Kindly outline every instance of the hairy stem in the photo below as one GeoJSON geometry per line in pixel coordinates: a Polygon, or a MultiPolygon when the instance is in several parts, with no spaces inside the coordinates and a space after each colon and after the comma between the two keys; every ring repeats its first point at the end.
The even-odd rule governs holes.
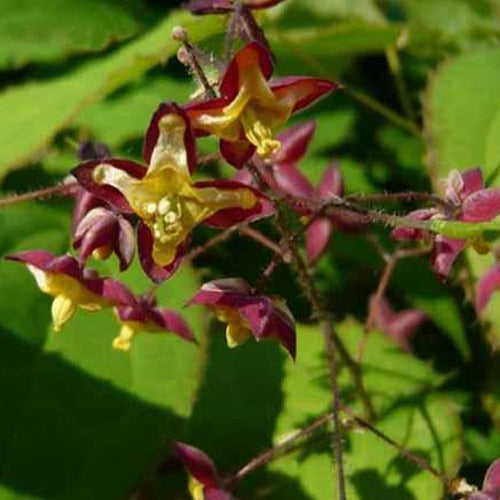
{"type": "Polygon", "coordinates": [[[37,200],[51,196],[58,195],[66,195],[76,186],[76,182],[72,182],[70,183],[62,184],[25,193],[24,194],[14,195],[0,199],[0,208],[5,206],[24,202],[29,201],[37,200]]]}

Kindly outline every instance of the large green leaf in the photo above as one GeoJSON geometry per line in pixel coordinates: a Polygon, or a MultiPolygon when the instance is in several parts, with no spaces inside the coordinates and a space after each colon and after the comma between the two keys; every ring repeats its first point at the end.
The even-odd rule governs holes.
{"type": "MultiPolygon", "coordinates": [[[[367,343],[363,364],[364,380],[379,417],[376,426],[387,435],[428,459],[437,468],[454,475],[461,456],[460,422],[452,407],[431,388],[440,380],[428,366],[398,348],[379,333],[371,333],[367,343]]],[[[348,497],[354,499],[383,498],[389,500],[440,499],[444,488],[433,476],[408,463],[393,449],[369,432],[347,432],[344,442],[348,497]]],[[[301,326],[299,330],[297,363],[286,363],[283,386],[284,406],[277,423],[275,434],[276,442],[285,434],[303,427],[314,418],[327,412],[331,403],[331,392],[327,380],[323,338],[318,328],[301,326]]],[[[306,444],[296,453],[271,463],[271,470],[288,474],[296,479],[311,499],[336,498],[336,485],[329,441],[325,436],[324,442],[317,442],[312,448],[306,444]]],[[[349,319],[339,327],[340,335],[351,351],[355,352],[356,346],[363,334],[363,327],[349,319]]],[[[266,498],[295,498],[292,492],[287,493],[276,485],[268,485],[271,492],[266,498]]],[[[344,369],[340,378],[346,404],[353,393],[346,390],[349,380],[348,375],[344,369]]]]}
{"type": "Polygon", "coordinates": [[[498,89],[500,82],[500,49],[479,51],[459,56],[441,65],[430,80],[425,99],[425,112],[424,116],[428,150],[428,158],[434,182],[443,177],[452,169],[470,168],[478,165],[482,167],[486,177],[492,182],[500,182],[497,169],[500,164],[500,153],[498,137],[500,126],[500,96],[498,89]]]}
{"type": "Polygon", "coordinates": [[[0,161],[0,176],[5,174],[9,168],[22,166],[36,155],[40,153],[58,131],[72,122],[77,114],[87,106],[131,81],[135,80],[151,68],[167,60],[177,50],[178,42],[173,41],[171,37],[172,28],[181,24],[188,30],[193,41],[198,41],[211,35],[218,31],[220,22],[214,15],[194,20],[188,13],[174,12],[154,29],[136,41],[109,55],[95,62],[90,62],[66,75],[45,81],[29,83],[7,89],[0,96],[0,114],[3,118],[0,133],[0,140],[3,146],[0,161]]]}
{"type": "Polygon", "coordinates": [[[273,49],[282,68],[288,69],[294,62],[297,68],[297,61],[308,64],[308,72],[315,69],[323,73],[325,66],[321,67],[324,62],[328,72],[332,74],[332,62],[335,58],[360,54],[381,52],[396,42],[401,29],[398,25],[370,25],[357,21],[346,21],[320,27],[310,27],[287,29],[269,28],[266,33],[273,45],[273,49]],[[316,62],[311,64],[311,60],[316,62]]]}
{"type": "Polygon", "coordinates": [[[423,55],[436,57],[442,51],[453,51],[475,49],[479,47],[496,46],[500,35],[500,23],[492,11],[493,7],[488,6],[489,12],[480,12],[480,9],[475,9],[473,3],[465,0],[441,0],[437,2],[433,0],[404,0],[404,4],[408,21],[409,36],[408,49],[423,55]]]}
{"type": "MultiPolygon", "coordinates": [[[[199,377],[202,349],[171,335],[138,335],[130,354],[112,350],[111,342],[120,327],[110,309],[91,314],[79,311],[60,334],[55,334],[49,325],[50,300],[39,291],[28,271],[13,262],[0,261],[0,368],[1,372],[0,393],[4,403],[0,419],[0,498],[124,498],[154,469],[155,465],[168,451],[168,440],[181,433],[183,419],[189,415],[199,377]]],[[[47,248],[59,254],[67,248],[68,217],[62,224],[61,216],[37,205],[2,211],[2,217],[9,221],[9,234],[2,246],[2,254],[29,248],[47,248]]],[[[197,280],[188,265],[158,289],[159,303],[179,310],[197,287],[197,280]]],[[[137,292],[144,292],[151,286],[136,263],[123,278],[137,292]]],[[[203,337],[205,326],[202,311],[194,309],[182,311],[197,337],[203,337]]],[[[117,269],[114,261],[98,266],[102,269],[117,269]]]]}
{"type": "Polygon", "coordinates": [[[141,137],[145,132],[153,113],[160,102],[167,101],[185,102],[194,88],[189,86],[189,81],[164,77],[148,78],[148,79],[118,95],[109,97],[86,108],[75,120],[75,125],[91,132],[94,136],[114,149],[119,146],[125,141],[141,137]]]}
{"type": "Polygon", "coordinates": [[[73,54],[101,50],[112,43],[130,37],[138,31],[139,25],[124,2],[93,0],[45,0],[41,2],[37,0],[0,0],[0,68],[15,68],[31,62],[50,62],[62,59],[73,54]]]}

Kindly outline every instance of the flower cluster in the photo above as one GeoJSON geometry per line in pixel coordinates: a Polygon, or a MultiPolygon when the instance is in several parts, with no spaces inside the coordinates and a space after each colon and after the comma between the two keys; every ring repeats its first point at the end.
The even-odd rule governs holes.
{"type": "MultiPolygon", "coordinates": [[[[273,60],[268,48],[256,41],[248,41],[229,62],[217,86],[216,97],[182,104],[162,102],[154,113],[144,138],[143,162],[114,157],[103,144],[83,143],[78,152],[81,163],[71,171],[76,183],[70,194],[75,198],[72,237],[76,258],[70,255],[57,257],[40,250],[11,255],[9,259],[24,263],[33,274],[41,290],[54,297],[52,312],[54,330],[60,330],[79,308],[88,311],[113,308],[122,328],[112,344],[117,349],[128,350],[137,331],[159,332],[169,331],[188,341],[195,341],[191,331],[180,315],[174,311],[158,307],[153,293],[136,296],[123,284],[113,279],[101,277],[87,265],[89,259],[107,259],[114,253],[118,258],[120,271],[126,270],[132,263],[136,249],[142,269],[152,281],[159,283],[169,278],[179,267],[189,247],[192,232],[200,223],[218,228],[229,228],[242,223],[249,223],[273,214],[274,209],[266,193],[251,183],[236,179],[195,180],[198,164],[196,137],[211,134],[219,138],[221,155],[234,167],[240,168],[251,159],[259,168],[270,162],[287,176],[284,163],[301,156],[294,132],[274,137],[274,131],[288,120],[291,115],[339,86],[327,80],[305,77],[290,77],[272,80],[273,60]]],[[[275,338],[295,357],[295,329],[293,317],[281,298],[265,296],[240,279],[207,282],[189,303],[208,305],[218,318],[228,323],[226,334],[230,348],[252,336],[256,339],[275,338]]],[[[340,187],[328,180],[318,189],[318,195],[337,194],[340,187]]],[[[233,9],[232,2],[208,8],[192,6],[200,13],[233,9]]],[[[248,7],[266,7],[257,3],[248,7]]]]}

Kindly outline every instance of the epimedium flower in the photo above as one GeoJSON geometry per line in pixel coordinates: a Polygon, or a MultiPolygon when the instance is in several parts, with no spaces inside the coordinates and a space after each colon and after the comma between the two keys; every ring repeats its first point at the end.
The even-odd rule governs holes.
{"type": "Polygon", "coordinates": [[[82,266],[90,255],[99,260],[105,260],[114,252],[118,257],[120,264],[120,270],[123,271],[129,267],[132,261],[135,251],[135,232],[133,227],[127,218],[113,211],[103,207],[95,207],[86,214],[75,228],[74,233],[73,248],[79,250],[79,261],[82,266]]]}
{"type": "Polygon", "coordinates": [[[163,103],[155,112],[145,136],[143,156],[146,167],[132,161],[114,158],[83,163],[73,170],[73,174],[84,188],[96,196],[104,200],[116,210],[125,214],[135,213],[140,219],[138,226],[138,250],[141,263],[146,273],[155,281],[165,280],[177,269],[189,243],[190,234],[193,228],[202,222],[217,227],[229,227],[240,222],[253,220],[271,213],[267,199],[256,190],[236,182],[223,180],[194,182],[191,176],[197,164],[194,134],[185,111],[173,103],[163,103]]]}
{"type": "Polygon", "coordinates": [[[178,458],[183,464],[187,470],[189,475],[188,488],[193,500],[230,500],[234,497],[222,488],[219,474],[211,458],[202,451],[197,448],[181,442],[176,442],[174,445],[174,450],[178,458]]]}
{"type": "Polygon", "coordinates": [[[9,255],[4,258],[25,264],[34,277],[41,291],[54,297],[51,310],[54,330],[59,331],[74,314],[78,307],[89,312],[94,312],[106,307],[110,307],[128,303],[134,299],[131,293],[125,285],[113,279],[99,277],[95,271],[88,269],[82,269],[74,257],[68,255],[56,256],[47,251],[39,250],[32,250],[9,255]]]}
{"type": "Polygon", "coordinates": [[[219,136],[221,153],[227,161],[239,169],[256,152],[265,159],[279,150],[281,144],[274,136],[274,130],[286,122],[291,114],[307,106],[319,98],[339,87],[337,83],[322,79],[307,77],[288,77],[269,82],[273,72],[273,64],[270,52],[257,42],[251,42],[239,50],[228,66],[222,78],[219,88],[221,96],[205,101],[192,103],[184,106],[195,131],[198,135],[211,134],[219,136]]]}
{"type": "MultiPolygon", "coordinates": [[[[481,168],[476,168],[460,172],[456,170],[452,171],[444,183],[444,189],[445,197],[451,208],[444,212],[437,209],[422,209],[410,213],[409,217],[419,220],[442,219],[473,223],[490,221],[500,214],[500,188],[485,188],[481,168]]],[[[479,253],[487,253],[490,247],[482,238],[474,240],[458,239],[438,234],[434,237],[431,255],[431,265],[435,272],[442,278],[446,278],[459,254],[469,245],[473,246],[479,253]]],[[[404,228],[396,228],[391,234],[393,238],[401,240],[418,240],[431,237],[426,231],[404,228]]]]}
{"type": "MultiPolygon", "coordinates": [[[[114,252],[119,259],[121,271],[129,268],[135,252],[135,231],[128,219],[115,211],[103,200],[95,196],[80,186],[76,184],[73,194],[75,201],[72,224],[73,248],[79,251],[79,263],[83,266],[90,255],[99,260],[105,260],[114,252]]],[[[107,146],[101,143],[87,141],[80,144],[77,154],[79,161],[92,160],[103,160],[112,156],[107,146]]]]}
{"type": "Polygon", "coordinates": [[[403,349],[410,350],[410,341],[417,329],[427,318],[425,313],[416,309],[407,309],[396,312],[394,312],[388,300],[383,296],[376,302],[374,294],[369,300],[369,309],[371,312],[375,306],[376,308],[373,315],[373,326],[381,331],[394,342],[403,349]]]}
{"type": "Polygon", "coordinates": [[[151,293],[146,294],[132,299],[129,304],[117,306],[115,310],[116,315],[121,325],[120,333],[113,341],[113,347],[118,350],[129,351],[133,337],[140,331],[152,333],[165,333],[170,332],[189,342],[196,342],[188,324],[179,313],[164,307],[158,307],[155,295],[151,293]]]}
{"type": "Polygon", "coordinates": [[[227,324],[226,331],[226,338],[228,346],[232,348],[244,342],[252,336],[258,341],[270,338],[277,339],[295,360],[296,352],[296,338],[295,321],[284,300],[277,297],[269,297],[255,292],[246,281],[240,278],[229,278],[207,282],[200,289],[189,301],[189,305],[204,305],[211,309],[219,320],[227,324]]]}

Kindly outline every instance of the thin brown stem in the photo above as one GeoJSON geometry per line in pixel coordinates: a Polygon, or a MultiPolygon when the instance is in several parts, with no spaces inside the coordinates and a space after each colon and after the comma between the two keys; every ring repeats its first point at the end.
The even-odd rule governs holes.
{"type": "Polygon", "coordinates": [[[313,432],[319,428],[327,424],[332,420],[332,413],[328,413],[328,414],[321,416],[308,426],[290,435],[284,439],[276,446],[263,452],[252,459],[234,474],[224,481],[224,485],[227,487],[233,487],[244,477],[255,470],[282,456],[289,450],[291,446],[301,439],[310,437],[313,432]]]}
{"type": "Polygon", "coordinates": [[[204,244],[194,248],[186,254],[185,258],[189,260],[193,260],[197,258],[207,251],[215,246],[220,243],[225,241],[230,238],[232,234],[239,230],[239,226],[233,226],[219,233],[210,239],[204,244]]]}
{"type": "Polygon", "coordinates": [[[340,422],[340,406],[341,408],[340,391],[338,381],[338,373],[337,356],[335,350],[335,346],[334,331],[330,322],[323,322],[323,331],[329,367],[330,377],[330,381],[333,393],[332,410],[333,421],[334,425],[332,437],[332,447],[334,455],[337,472],[338,494],[340,500],[346,500],[345,479],[343,460],[342,430],[340,422]]]}
{"type": "Polygon", "coordinates": [[[343,406],[342,409],[357,425],[369,431],[386,443],[397,450],[402,456],[416,465],[421,469],[430,473],[437,478],[448,488],[451,483],[450,479],[433,467],[429,462],[419,455],[414,453],[382,432],[369,422],[354,413],[350,408],[343,406]]]}
{"type": "Polygon", "coordinates": [[[239,227],[239,231],[241,234],[246,236],[250,238],[259,243],[265,247],[271,250],[281,259],[283,258],[283,252],[282,247],[260,232],[248,226],[244,225],[239,227]]]}
{"type": "Polygon", "coordinates": [[[72,182],[73,183],[60,184],[51,187],[45,188],[30,192],[22,194],[9,196],[2,199],[0,199],[0,208],[10,205],[24,202],[29,201],[37,200],[48,197],[56,195],[66,195],[75,187],[76,183],[72,182]]]}
{"type": "Polygon", "coordinates": [[[182,27],[176,27],[173,31],[173,38],[181,43],[182,45],[177,55],[178,58],[181,63],[187,66],[198,80],[203,89],[205,96],[212,97],[212,98],[217,96],[216,91],[210,83],[198,59],[197,49],[190,43],[187,32],[182,27]]]}
{"type": "Polygon", "coordinates": [[[408,192],[386,193],[366,194],[354,195],[350,195],[344,198],[347,202],[361,203],[380,202],[403,201],[427,201],[434,204],[449,208],[449,204],[447,201],[436,195],[431,193],[406,191],[408,192]]]}

